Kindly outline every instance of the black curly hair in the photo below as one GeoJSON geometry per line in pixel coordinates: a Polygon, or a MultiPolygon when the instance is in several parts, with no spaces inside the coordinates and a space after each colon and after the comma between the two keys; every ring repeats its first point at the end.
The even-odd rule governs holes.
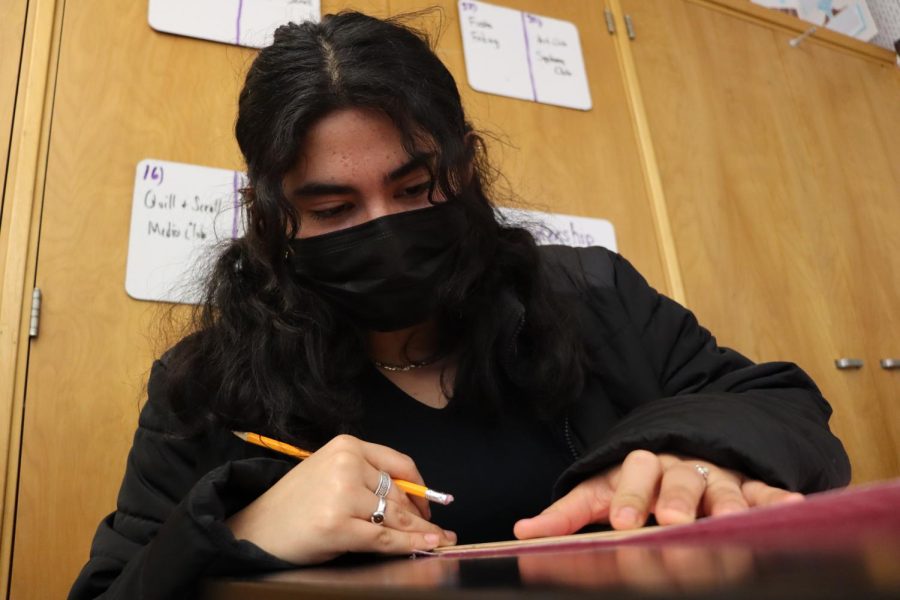
{"type": "Polygon", "coordinates": [[[249,184],[242,195],[248,217],[246,234],[224,246],[206,283],[204,303],[198,307],[191,334],[169,352],[167,398],[185,423],[214,423],[242,430],[260,430],[314,449],[338,433],[353,432],[362,406],[357,380],[371,366],[365,352],[365,335],[294,276],[284,255],[299,226],[299,215],[282,192],[282,178],[297,162],[307,130],[335,109],[358,108],[380,111],[394,122],[410,155],[426,144],[437,154],[433,170],[435,189],[464,208],[467,224],[455,273],[442,287],[437,318],[441,346],[459,356],[450,403],[497,416],[513,402],[549,418],[581,391],[584,378],[584,346],[546,280],[532,234],[500,221],[486,191],[492,173],[481,138],[466,119],[454,78],[431,49],[428,39],[396,18],[381,20],[354,11],[325,16],[320,23],[287,24],[276,30],[273,43],[260,51],[249,70],[240,97],[235,133],[246,162],[249,184]],[[524,310],[512,348],[510,331],[502,331],[509,307],[500,300],[511,295],[524,310]],[[520,367],[512,372],[502,364],[513,352],[520,367]]]}

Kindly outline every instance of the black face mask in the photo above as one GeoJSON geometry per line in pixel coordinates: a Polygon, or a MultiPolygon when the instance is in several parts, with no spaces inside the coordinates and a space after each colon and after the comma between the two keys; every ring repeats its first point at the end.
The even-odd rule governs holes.
{"type": "Polygon", "coordinates": [[[298,276],[325,298],[364,328],[377,331],[394,331],[425,321],[435,310],[436,288],[452,274],[460,238],[466,222],[461,208],[452,200],[434,206],[385,216],[345,229],[309,238],[290,240],[291,263],[298,276]]]}

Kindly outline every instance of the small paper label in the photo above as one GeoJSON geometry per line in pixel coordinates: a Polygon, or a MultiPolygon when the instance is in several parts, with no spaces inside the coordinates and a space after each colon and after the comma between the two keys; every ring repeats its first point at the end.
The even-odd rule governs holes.
{"type": "Polygon", "coordinates": [[[228,170],[150,159],[145,159],[138,164],[135,177],[125,287],[128,294],[135,299],[187,303],[197,303],[201,297],[201,285],[219,242],[244,235],[244,222],[240,205],[239,190],[247,184],[243,173],[228,170]]]}
{"type": "Polygon", "coordinates": [[[458,7],[468,81],[472,88],[484,92],[588,111],[592,105],[578,31],[573,23],[472,0],[459,2],[458,7]]]}
{"type": "Polygon", "coordinates": [[[288,22],[319,21],[321,17],[320,0],[149,0],[148,20],[151,27],[158,31],[241,46],[260,48],[271,44],[274,31],[279,26],[288,22]]]}

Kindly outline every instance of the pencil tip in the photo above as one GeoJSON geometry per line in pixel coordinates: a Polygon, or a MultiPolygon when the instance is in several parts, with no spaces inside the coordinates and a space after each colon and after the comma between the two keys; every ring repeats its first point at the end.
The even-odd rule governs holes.
{"type": "Polygon", "coordinates": [[[436,490],[427,489],[424,495],[427,500],[438,503],[444,505],[448,505],[453,502],[454,498],[451,494],[435,491],[436,490]]]}
{"type": "Polygon", "coordinates": [[[244,441],[247,441],[247,432],[244,432],[232,431],[233,434],[244,441]]]}

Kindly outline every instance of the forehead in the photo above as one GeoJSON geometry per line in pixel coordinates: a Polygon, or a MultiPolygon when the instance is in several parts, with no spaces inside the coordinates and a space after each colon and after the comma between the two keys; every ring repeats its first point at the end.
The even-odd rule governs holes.
{"type": "Polygon", "coordinates": [[[387,116],[377,111],[353,108],[332,112],[315,123],[308,131],[301,148],[300,159],[295,168],[295,174],[305,179],[312,178],[348,176],[370,173],[382,174],[391,170],[406,161],[408,154],[404,148],[401,133],[387,116]]]}

